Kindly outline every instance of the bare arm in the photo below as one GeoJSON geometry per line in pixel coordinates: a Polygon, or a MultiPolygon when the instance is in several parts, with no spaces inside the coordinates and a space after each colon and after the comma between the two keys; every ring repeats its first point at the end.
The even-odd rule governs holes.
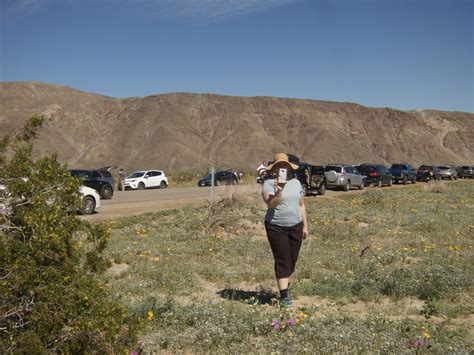
{"type": "Polygon", "coordinates": [[[304,197],[303,195],[300,200],[300,207],[301,213],[303,220],[303,239],[307,239],[306,238],[309,234],[307,219],[306,206],[305,208],[304,197]]]}

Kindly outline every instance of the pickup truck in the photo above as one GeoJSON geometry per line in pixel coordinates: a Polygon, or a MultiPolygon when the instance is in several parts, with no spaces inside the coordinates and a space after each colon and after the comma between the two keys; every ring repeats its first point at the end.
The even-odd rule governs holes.
{"type": "Polygon", "coordinates": [[[393,181],[396,183],[402,182],[403,184],[407,184],[408,181],[411,181],[413,184],[416,183],[417,177],[417,170],[408,164],[392,164],[390,171],[392,175],[393,181]]]}

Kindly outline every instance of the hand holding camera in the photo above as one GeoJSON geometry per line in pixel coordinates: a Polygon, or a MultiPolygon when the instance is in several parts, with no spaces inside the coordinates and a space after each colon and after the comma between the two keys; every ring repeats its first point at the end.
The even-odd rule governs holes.
{"type": "Polygon", "coordinates": [[[275,180],[275,186],[281,191],[287,182],[287,176],[288,170],[284,168],[280,168],[278,172],[278,175],[276,179],[275,180]]]}

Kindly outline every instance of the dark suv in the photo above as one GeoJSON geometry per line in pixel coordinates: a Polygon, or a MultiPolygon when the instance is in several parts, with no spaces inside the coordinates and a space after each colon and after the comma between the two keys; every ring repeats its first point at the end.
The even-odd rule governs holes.
{"type": "Polygon", "coordinates": [[[387,186],[391,186],[393,182],[391,172],[385,166],[377,164],[362,164],[358,166],[358,169],[362,175],[366,176],[365,181],[367,185],[372,184],[378,187],[387,186]]]}
{"type": "Polygon", "coordinates": [[[416,169],[411,166],[408,164],[403,163],[401,164],[392,164],[390,171],[392,175],[393,179],[395,183],[403,182],[403,184],[407,184],[408,181],[411,181],[412,183],[416,183],[416,177],[417,173],[416,169]]]}
{"type": "Polygon", "coordinates": [[[70,171],[71,175],[82,179],[82,183],[86,186],[95,189],[99,193],[100,197],[104,199],[108,199],[112,198],[114,191],[113,182],[113,178],[108,170],[89,170],[71,169],[70,171]]]}
{"type": "Polygon", "coordinates": [[[441,180],[441,174],[439,170],[436,166],[432,165],[422,165],[418,168],[417,173],[417,180],[421,181],[425,181],[427,182],[430,180],[441,180]]]}
{"type": "Polygon", "coordinates": [[[298,168],[295,173],[296,177],[300,182],[303,188],[304,193],[314,193],[320,195],[324,195],[326,191],[326,180],[325,175],[324,166],[319,166],[311,165],[306,163],[298,162],[298,168]]]}
{"type": "MultiPolygon", "coordinates": [[[[231,170],[228,170],[224,171],[218,171],[215,173],[214,180],[214,185],[217,186],[228,184],[236,185],[238,182],[238,178],[237,173],[231,170]]],[[[200,187],[207,186],[211,186],[211,174],[209,174],[204,177],[198,181],[198,186],[200,187]]]]}
{"type": "Polygon", "coordinates": [[[461,166],[457,168],[457,176],[460,178],[474,178],[474,166],[461,166]]]}

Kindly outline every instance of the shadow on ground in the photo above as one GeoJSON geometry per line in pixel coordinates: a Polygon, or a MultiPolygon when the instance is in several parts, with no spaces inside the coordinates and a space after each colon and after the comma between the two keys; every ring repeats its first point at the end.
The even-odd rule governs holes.
{"type": "Polygon", "coordinates": [[[275,292],[266,290],[254,291],[248,291],[236,289],[224,289],[216,293],[223,298],[228,300],[232,300],[239,301],[244,303],[253,304],[271,304],[277,298],[277,294],[275,292]]]}

